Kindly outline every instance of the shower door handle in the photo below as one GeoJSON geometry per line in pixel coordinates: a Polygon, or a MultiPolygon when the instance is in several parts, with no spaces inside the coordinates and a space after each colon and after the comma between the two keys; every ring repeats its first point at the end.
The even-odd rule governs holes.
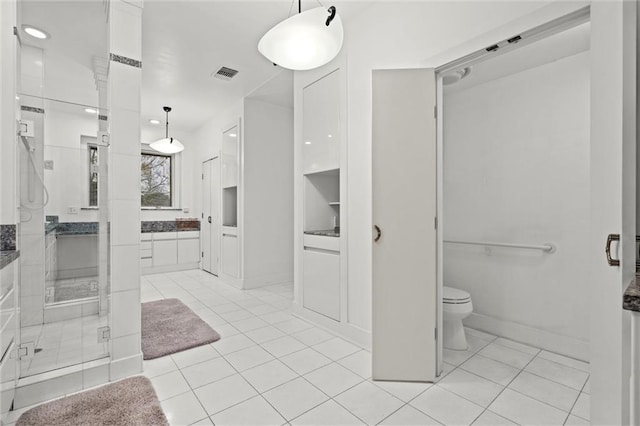
{"type": "Polygon", "coordinates": [[[382,234],[380,229],[379,226],[375,225],[374,224],[374,228],[376,232],[376,236],[374,238],[374,242],[378,242],[380,239],[382,234]]]}
{"type": "Polygon", "coordinates": [[[207,220],[209,221],[207,222],[211,224],[212,223],[212,219],[211,216],[208,216],[207,220]]]}
{"type": "Polygon", "coordinates": [[[613,241],[620,241],[620,234],[609,234],[607,238],[607,240],[605,250],[606,255],[609,266],[620,266],[620,261],[621,260],[612,258],[611,253],[611,245],[613,241]]]}

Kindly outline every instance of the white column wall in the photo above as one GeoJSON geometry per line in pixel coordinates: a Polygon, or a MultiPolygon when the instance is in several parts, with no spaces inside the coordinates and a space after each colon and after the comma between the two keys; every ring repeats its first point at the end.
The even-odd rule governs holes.
{"type": "Polygon", "coordinates": [[[139,253],[140,235],[140,194],[139,181],[140,165],[141,51],[141,26],[142,6],[141,2],[134,4],[119,0],[111,0],[109,4],[110,10],[109,50],[111,54],[108,85],[110,146],[109,165],[111,256],[111,363],[110,380],[115,380],[142,371],[141,334],[140,263],[139,253]]]}

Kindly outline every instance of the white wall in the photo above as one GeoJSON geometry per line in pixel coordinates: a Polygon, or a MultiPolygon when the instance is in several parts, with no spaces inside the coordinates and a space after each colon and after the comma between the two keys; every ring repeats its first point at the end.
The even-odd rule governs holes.
{"type": "Polygon", "coordinates": [[[245,98],[242,166],[243,213],[240,231],[243,239],[243,278],[248,286],[253,281],[262,285],[266,282],[292,282],[293,276],[293,110],[269,103],[245,98]]]}
{"type": "Polygon", "coordinates": [[[589,87],[590,83],[589,54],[584,52],[579,54],[460,91],[444,92],[444,240],[487,241],[533,244],[553,243],[558,249],[552,254],[525,250],[493,248],[487,253],[483,247],[444,244],[444,283],[471,293],[475,312],[466,324],[582,359],[588,359],[589,320],[588,293],[583,290],[590,274],[584,262],[589,256],[590,185],[589,87]]]}

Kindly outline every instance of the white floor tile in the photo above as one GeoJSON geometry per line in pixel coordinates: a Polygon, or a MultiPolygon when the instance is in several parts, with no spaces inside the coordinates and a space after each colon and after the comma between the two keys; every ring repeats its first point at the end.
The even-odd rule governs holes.
{"type": "Polygon", "coordinates": [[[577,399],[579,394],[578,390],[574,389],[527,372],[523,370],[509,386],[509,388],[542,402],[546,403],[566,412],[570,411],[577,399]]]}
{"type": "Polygon", "coordinates": [[[510,420],[520,424],[537,425],[562,425],[567,416],[567,413],[507,388],[488,409],[510,420]]]}
{"type": "Polygon", "coordinates": [[[290,336],[286,336],[281,338],[280,338],[261,344],[261,346],[275,357],[280,357],[302,350],[308,347],[296,339],[290,336]]]}
{"type": "Polygon", "coordinates": [[[429,389],[410,402],[409,404],[438,421],[446,425],[469,425],[482,413],[483,408],[457,395],[436,386],[434,386],[429,389]]]}
{"type": "Polygon", "coordinates": [[[512,425],[516,426],[517,424],[511,421],[488,410],[486,410],[474,421],[473,426],[500,426],[504,425],[507,426],[512,425]]]}
{"type": "Polygon", "coordinates": [[[315,345],[312,348],[333,360],[337,360],[359,351],[361,348],[340,338],[336,337],[331,339],[315,345]]]}
{"type": "Polygon", "coordinates": [[[290,320],[295,318],[293,316],[287,313],[280,311],[276,312],[275,312],[263,315],[260,316],[261,319],[270,324],[275,324],[281,322],[290,320]]]}
{"type": "Polygon", "coordinates": [[[261,393],[276,387],[282,384],[292,380],[299,375],[278,360],[273,360],[266,363],[243,371],[242,374],[249,383],[261,393]]]}
{"type": "Polygon", "coordinates": [[[586,420],[590,420],[590,395],[585,393],[581,393],[576,402],[575,405],[571,411],[571,415],[577,416],[586,420]]]}
{"type": "Polygon", "coordinates": [[[297,372],[298,374],[303,375],[323,366],[331,363],[330,359],[310,348],[308,348],[279,358],[280,360],[290,368],[297,372]]]}
{"type": "Polygon", "coordinates": [[[236,374],[236,370],[223,358],[218,358],[189,366],[181,370],[182,373],[192,389],[194,389],[216,381],[236,374]]]}
{"type": "Polygon", "coordinates": [[[569,415],[567,419],[564,424],[566,425],[564,426],[577,426],[588,425],[592,424],[589,421],[573,415],[569,415]]]}
{"type": "Polygon", "coordinates": [[[529,372],[576,389],[581,390],[585,383],[588,377],[588,373],[541,358],[535,358],[524,370],[529,372]]]}
{"type": "Polygon", "coordinates": [[[398,399],[369,382],[366,381],[348,390],[333,399],[367,424],[376,424],[401,407],[404,403],[398,399]]]}
{"type": "Polygon", "coordinates": [[[313,327],[308,329],[292,334],[292,336],[303,343],[310,346],[329,340],[335,336],[317,327],[313,327]]]}
{"type": "Polygon", "coordinates": [[[263,393],[264,398],[283,416],[288,420],[297,417],[327,400],[328,397],[304,379],[299,378],[277,387],[267,392],[263,393]]]}
{"type": "Polygon", "coordinates": [[[221,336],[221,339],[225,339],[238,334],[241,332],[238,330],[230,324],[225,323],[225,324],[213,326],[215,331],[221,336]]]}
{"type": "Polygon", "coordinates": [[[582,390],[582,392],[589,394],[590,394],[590,382],[591,384],[590,376],[589,378],[586,382],[582,390]]]}
{"type": "Polygon", "coordinates": [[[408,382],[377,381],[372,381],[373,384],[384,390],[399,399],[405,402],[408,402],[432,386],[432,383],[408,382]]]}
{"type": "Polygon", "coordinates": [[[185,393],[168,399],[162,402],[161,405],[164,412],[170,425],[189,425],[200,420],[207,417],[207,414],[194,394],[190,391],[185,393]]]}
{"type": "Polygon", "coordinates": [[[561,355],[547,351],[543,350],[539,353],[538,357],[542,358],[570,367],[589,373],[590,369],[589,363],[572,358],[561,355]]]}
{"type": "Polygon", "coordinates": [[[172,353],[171,357],[179,368],[183,368],[194,364],[212,359],[219,357],[220,355],[214,348],[209,345],[204,345],[195,348],[173,354],[172,353]]]}
{"type": "Polygon", "coordinates": [[[216,426],[240,426],[253,425],[257,426],[268,425],[281,425],[287,422],[275,409],[260,396],[257,396],[211,416],[216,426]]]}
{"type": "Polygon", "coordinates": [[[363,425],[363,422],[348,411],[339,405],[334,400],[329,400],[314,408],[291,421],[290,424],[294,426],[306,426],[329,425],[338,425],[342,426],[357,425],[363,425]]]}
{"type": "Polygon", "coordinates": [[[367,379],[371,377],[372,371],[372,366],[371,353],[365,350],[360,350],[360,351],[339,360],[338,359],[338,363],[349,369],[363,378],[367,379]]]}
{"type": "Polygon", "coordinates": [[[409,405],[405,405],[379,423],[379,425],[390,426],[437,426],[442,424],[409,405]]]}
{"type": "Polygon", "coordinates": [[[496,340],[497,336],[478,330],[472,328],[466,327],[465,328],[465,333],[468,335],[472,335],[474,336],[490,342],[496,340]]]}
{"type": "Polygon", "coordinates": [[[250,368],[263,364],[273,359],[273,356],[259,346],[253,346],[248,348],[225,355],[225,359],[235,368],[239,371],[243,371],[250,368]]]}
{"type": "Polygon", "coordinates": [[[478,355],[476,355],[461,365],[460,368],[497,383],[503,386],[505,386],[518,374],[520,370],[503,363],[478,355]]]}
{"type": "Polygon", "coordinates": [[[194,391],[196,395],[207,412],[212,415],[257,395],[257,392],[244,379],[240,374],[237,374],[209,384],[195,390],[194,391]]]}
{"type": "Polygon", "coordinates": [[[162,401],[186,392],[190,390],[189,386],[179,371],[176,371],[158,376],[150,379],[157,394],[159,400],[162,401]]]}
{"type": "Polygon", "coordinates": [[[213,348],[221,354],[224,355],[253,346],[257,344],[243,334],[239,334],[234,336],[223,338],[211,344],[213,348]]]}
{"type": "Polygon", "coordinates": [[[252,317],[238,321],[234,321],[230,323],[241,332],[245,332],[270,325],[258,317],[252,317]]]}
{"type": "Polygon", "coordinates": [[[536,355],[540,352],[540,349],[521,343],[517,342],[507,339],[499,337],[493,342],[513,349],[529,354],[536,355]]]}
{"type": "Polygon", "coordinates": [[[519,369],[524,368],[534,357],[534,355],[523,352],[495,343],[490,343],[477,353],[483,356],[512,366],[519,369]]]}
{"type": "Polygon", "coordinates": [[[246,336],[257,343],[262,343],[282,337],[286,336],[284,333],[272,326],[267,326],[265,327],[259,328],[245,333],[246,336]]]}
{"type": "Polygon", "coordinates": [[[209,417],[206,417],[188,426],[215,426],[212,420],[211,421],[209,417]]]}
{"type": "Polygon", "coordinates": [[[348,369],[336,363],[332,363],[309,373],[304,376],[308,381],[328,395],[332,397],[350,388],[363,381],[363,379],[348,369]]]}
{"type": "Polygon", "coordinates": [[[143,362],[143,369],[144,375],[150,378],[177,370],[178,367],[170,356],[166,356],[143,362]]]}
{"type": "Polygon", "coordinates": [[[472,334],[467,333],[466,338],[468,346],[468,351],[476,353],[477,352],[492,342],[476,336],[472,334]]]}
{"type": "Polygon", "coordinates": [[[274,324],[275,327],[288,334],[291,334],[299,332],[312,327],[312,324],[294,317],[294,318],[274,324]]]}
{"type": "Polygon", "coordinates": [[[453,350],[444,348],[443,353],[443,361],[453,365],[458,366],[473,356],[474,352],[466,350],[465,351],[453,350]]]}
{"type": "Polygon", "coordinates": [[[493,401],[504,388],[504,387],[491,381],[461,369],[457,369],[438,382],[437,386],[441,387],[448,391],[463,397],[485,408],[493,401]]]}

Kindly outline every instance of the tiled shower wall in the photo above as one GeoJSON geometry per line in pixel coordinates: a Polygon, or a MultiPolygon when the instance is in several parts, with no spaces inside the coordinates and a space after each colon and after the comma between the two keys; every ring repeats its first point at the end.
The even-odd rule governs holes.
{"type": "Polygon", "coordinates": [[[140,311],[140,262],[139,258],[140,230],[140,191],[139,186],[140,140],[141,35],[142,2],[110,1],[110,24],[109,47],[110,54],[108,87],[110,144],[109,173],[111,231],[111,366],[110,379],[114,380],[142,371],[140,311]]]}

